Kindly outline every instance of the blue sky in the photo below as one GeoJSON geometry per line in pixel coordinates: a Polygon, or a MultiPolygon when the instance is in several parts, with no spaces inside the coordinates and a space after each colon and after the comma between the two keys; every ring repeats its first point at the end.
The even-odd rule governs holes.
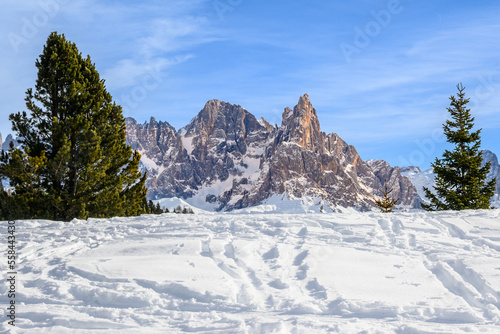
{"type": "Polygon", "coordinates": [[[378,158],[385,159],[393,165],[417,165],[425,168],[448,147],[441,133],[449,104],[449,96],[456,93],[456,83],[463,82],[476,122],[476,128],[482,128],[482,146],[500,155],[500,3],[496,1],[341,1],[240,0],[146,1],[47,0],[33,1],[4,0],[0,17],[1,44],[0,49],[0,130],[4,138],[10,131],[9,113],[24,110],[25,89],[34,87],[36,76],[35,62],[50,32],[57,31],[75,43],[84,55],[90,55],[114,99],[123,106],[125,116],[131,116],[142,122],[153,116],[178,128],[187,124],[203,107],[208,99],[218,99],[240,105],[256,116],[280,125],[283,108],[294,106],[302,94],[308,93],[318,115],[322,130],[339,134],[347,143],[354,145],[364,160],[378,158]]]}

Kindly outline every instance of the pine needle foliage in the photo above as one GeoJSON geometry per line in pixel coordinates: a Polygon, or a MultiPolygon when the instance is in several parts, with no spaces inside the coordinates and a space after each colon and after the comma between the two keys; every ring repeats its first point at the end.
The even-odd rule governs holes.
{"type": "Polygon", "coordinates": [[[480,148],[481,143],[480,136],[481,129],[473,132],[474,120],[467,105],[470,99],[465,97],[465,87],[461,84],[457,85],[458,92],[456,97],[452,95],[450,99],[450,105],[447,109],[451,117],[443,125],[444,133],[448,142],[456,146],[451,151],[446,149],[441,160],[437,158],[431,165],[436,176],[434,186],[435,194],[424,186],[425,195],[429,200],[430,204],[420,204],[424,209],[430,211],[477,209],[490,209],[490,200],[494,194],[496,179],[486,182],[487,175],[491,167],[491,163],[482,164],[483,160],[480,148]]]}
{"type": "Polygon", "coordinates": [[[390,193],[394,190],[392,189],[388,189],[387,180],[384,180],[384,190],[381,189],[379,190],[383,196],[382,199],[377,199],[375,202],[378,208],[384,213],[389,213],[393,212],[392,208],[396,205],[399,199],[393,199],[390,195],[390,193]]]}
{"type": "Polygon", "coordinates": [[[0,213],[3,219],[45,219],[64,220],[137,215],[146,212],[143,204],[146,194],[145,182],[146,178],[139,170],[140,154],[125,143],[126,126],[121,107],[114,103],[89,56],[84,58],[75,45],[56,32],[52,32],[49,36],[36,65],[38,72],[35,88],[26,90],[26,110],[10,115],[13,130],[17,132],[21,146],[17,148],[12,147],[0,156],[0,178],[8,180],[15,192],[9,197],[4,190],[0,195],[0,213]]]}

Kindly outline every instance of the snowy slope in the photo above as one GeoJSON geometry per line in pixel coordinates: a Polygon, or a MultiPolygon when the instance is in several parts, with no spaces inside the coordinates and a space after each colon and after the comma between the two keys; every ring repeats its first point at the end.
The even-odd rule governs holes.
{"type": "MultiPolygon", "coordinates": [[[[146,215],[134,218],[94,219],[67,223],[46,221],[17,221],[18,272],[18,333],[373,333],[500,333],[500,210],[480,211],[428,213],[424,212],[388,214],[356,212],[325,214],[244,214],[146,215]]],[[[0,304],[7,305],[6,280],[0,282],[0,304]]],[[[0,331],[6,332],[9,326],[3,320],[0,331]]],[[[5,236],[7,223],[2,222],[0,229],[5,236]]],[[[5,260],[0,269],[5,273],[5,260]]]]}

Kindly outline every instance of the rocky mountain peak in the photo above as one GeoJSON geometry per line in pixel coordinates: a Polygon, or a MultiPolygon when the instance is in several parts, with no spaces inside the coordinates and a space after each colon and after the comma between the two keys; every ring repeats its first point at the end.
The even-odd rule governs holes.
{"type": "Polygon", "coordinates": [[[484,150],[482,151],[483,161],[488,161],[492,162],[493,167],[494,166],[498,165],[498,159],[496,155],[492,151],[488,150],[484,150]]]}
{"type": "Polygon", "coordinates": [[[299,110],[305,110],[309,112],[315,112],[310,101],[308,94],[307,93],[302,96],[299,99],[297,106],[299,110]]]}
{"type": "Polygon", "coordinates": [[[288,107],[284,109],[283,117],[283,121],[285,123],[291,119],[297,119],[304,122],[312,121],[316,123],[319,131],[319,121],[318,123],[316,112],[311,103],[308,94],[304,94],[304,95],[300,97],[298,102],[296,106],[292,110],[288,107]]]}
{"type": "Polygon", "coordinates": [[[207,138],[212,135],[219,137],[234,136],[236,131],[240,130],[244,137],[250,131],[256,131],[266,128],[259,123],[255,117],[239,105],[235,105],[225,102],[217,100],[211,100],[206,103],[204,107],[192,121],[186,127],[181,130],[188,138],[195,134],[201,135],[207,138]]]}
{"type": "Polygon", "coordinates": [[[200,132],[198,131],[210,132],[219,116],[219,112],[225,108],[224,102],[214,99],[207,102],[204,107],[192,121],[185,127],[186,134],[190,134],[200,132]]]}
{"type": "Polygon", "coordinates": [[[312,105],[307,94],[305,94],[299,98],[298,104],[294,107],[293,111],[286,107],[283,114],[282,126],[287,138],[304,148],[309,149],[315,152],[324,152],[324,135],[321,133],[319,121],[315,110],[312,105]]]}

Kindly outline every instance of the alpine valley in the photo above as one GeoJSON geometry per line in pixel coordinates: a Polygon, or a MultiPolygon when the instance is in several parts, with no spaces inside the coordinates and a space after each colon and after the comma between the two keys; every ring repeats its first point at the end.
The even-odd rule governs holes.
{"type": "Polygon", "coordinates": [[[149,123],[140,124],[132,118],[126,119],[128,143],[142,154],[141,162],[148,174],[148,197],[154,199],[179,197],[196,206],[218,211],[225,211],[250,207],[264,203],[274,197],[312,200],[322,212],[347,206],[366,211],[372,207],[386,180],[394,198],[399,198],[399,205],[411,208],[418,208],[421,200],[415,187],[407,177],[401,175],[401,170],[381,160],[363,161],[353,146],[349,145],[335,133],[327,134],[321,132],[318,117],[306,93],[299,98],[298,104],[293,109],[285,108],[280,126],[270,124],[262,118],[258,119],[241,106],[210,99],[198,114],[187,126],[177,130],[168,123],[151,118],[149,123]]]}

